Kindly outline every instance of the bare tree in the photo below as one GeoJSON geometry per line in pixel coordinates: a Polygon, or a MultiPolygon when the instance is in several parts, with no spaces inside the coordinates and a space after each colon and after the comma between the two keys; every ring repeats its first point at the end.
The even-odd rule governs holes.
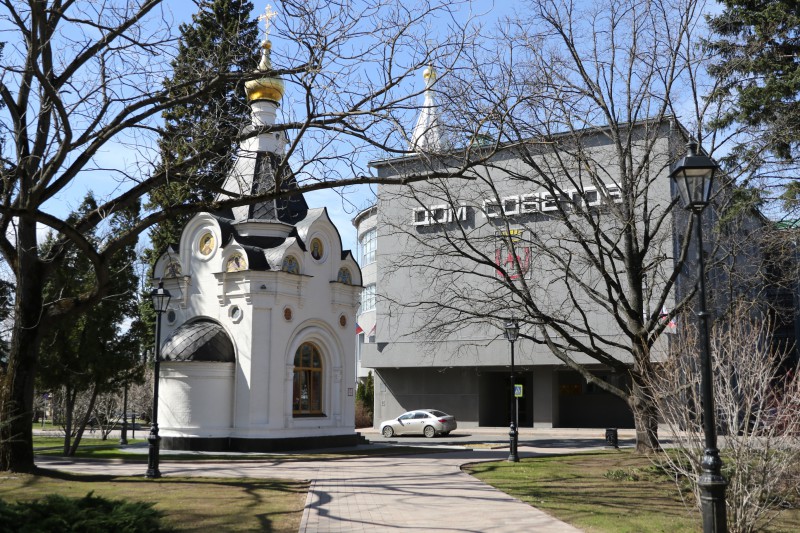
{"type": "MultiPolygon", "coordinates": [[[[713,383],[719,430],[726,435],[721,441],[720,453],[724,460],[725,474],[728,479],[727,502],[730,531],[746,532],[764,529],[777,515],[785,503],[795,497],[799,472],[797,466],[800,455],[800,382],[797,378],[797,361],[771,349],[773,325],[762,313],[760,307],[738,304],[729,315],[715,324],[712,334],[713,383]]],[[[654,460],[674,473],[679,485],[688,479],[693,490],[689,504],[700,507],[697,482],[701,471],[700,460],[703,456],[704,438],[701,416],[700,374],[692,335],[686,335],[684,343],[676,343],[672,356],[651,376],[653,393],[657,395],[659,414],[666,428],[671,444],[667,452],[652,455],[654,460]]]]}
{"type": "MultiPolygon", "coordinates": [[[[416,305],[416,316],[409,331],[436,341],[456,337],[469,328],[484,328],[488,338],[513,313],[522,323],[523,337],[547,348],[553,355],[594,385],[625,400],[634,414],[639,451],[658,447],[655,406],[647,389],[656,354],[665,352],[664,330],[671,318],[685,306],[695,289],[689,284],[680,285],[680,274],[689,255],[691,223],[681,209],[675,209],[669,177],[670,165],[683,154],[686,141],[694,137],[711,154],[726,140],[716,133],[704,135],[704,122],[718,111],[703,99],[703,54],[695,35],[702,20],[702,1],[646,2],[623,0],[595,6],[556,0],[528,1],[525,15],[505,22],[488,52],[466,55],[458,71],[434,86],[451,141],[462,148],[442,157],[431,151],[405,166],[460,167],[479,158],[486,164],[473,167],[469,184],[436,178],[408,189],[381,187],[379,205],[398,208],[383,218],[389,229],[382,255],[396,258],[378,287],[390,286],[393,275],[431,281],[416,293],[381,294],[398,309],[416,305]],[[588,369],[591,364],[601,364],[623,377],[615,383],[601,379],[588,369]]],[[[386,163],[386,173],[403,172],[399,164],[386,163]]]]}
{"type": "Polygon", "coordinates": [[[416,98],[403,81],[435,57],[447,65],[468,37],[454,16],[450,1],[422,2],[412,5],[394,0],[368,0],[360,3],[287,0],[273,24],[271,37],[275,44],[271,73],[198,74],[197,79],[184,81],[185,88],[160,86],[176,53],[175,26],[167,19],[160,0],[22,3],[4,0],[0,3],[6,43],[2,58],[0,136],[6,139],[2,154],[2,197],[0,201],[0,253],[14,275],[14,326],[0,390],[0,470],[27,471],[34,469],[30,418],[39,345],[44,333],[64,314],[83,312],[105,296],[110,280],[109,258],[154,224],[180,214],[229,207],[279,195],[279,190],[267,190],[252,199],[229,193],[225,201],[174,205],[144,215],[135,226],[95,247],[84,235],[94,228],[102,229],[109,216],[138,202],[154,188],[173,180],[190,180],[181,172],[217,149],[213,145],[168,168],[159,166],[155,150],[160,114],[175,105],[201,99],[228,76],[250,78],[281,75],[287,86],[280,129],[293,140],[281,165],[297,165],[298,192],[374,182],[360,162],[381,152],[403,150],[406,141],[397,121],[416,98]],[[42,288],[70,246],[88,256],[95,271],[96,285],[81,295],[45,302],[42,288]],[[117,187],[93,211],[70,223],[53,208],[70,191],[86,187],[96,177],[117,187]],[[64,237],[46,256],[40,251],[37,225],[47,226],[64,237]],[[449,31],[441,33],[435,48],[427,41],[429,21],[439,21],[449,31]],[[109,163],[108,153],[126,153],[129,160],[109,163]]]}
{"type": "Polygon", "coordinates": [[[100,433],[100,439],[107,440],[108,436],[117,426],[121,421],[121,416],[123,404],[122,397],[120,391],[110,391],[98,395],[94,406],[93,415],[100,433]]]}
{"type": "Polygon", "coordinates": [[[128,397],[128,410],[139,419],[150,421],[152,414],[153,392],[153,368],[151,364],[146,364],[143,373],[143,378],[141,382],[134,382],[129,385],[128,397]]]}

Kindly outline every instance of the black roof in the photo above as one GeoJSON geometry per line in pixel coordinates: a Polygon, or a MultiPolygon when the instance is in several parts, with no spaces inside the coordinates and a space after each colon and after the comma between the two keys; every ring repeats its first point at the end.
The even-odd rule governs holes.
{"type": "Polygon", "coordinates": [[[192,361],[215,362],[235,362],[235,352],[233,343],[221,325],[208,319],[203,319],[184,324],[177,328],[164,343],[161,352],[162,360],[166,361],[187,362],[192,361]]]}
{"type": "MultiPolygon", "coordinates": [[[[292,225],[305,218],[308,211],[308,206],[302,194],[299,193],[278,198],[251,204],[248,211],[248,219],[265,220],[276,220],[292,225]]],[[[267,152],[257,152],[256,157],[251,194],[258,194],[275,188],[275,171],[281,163],[281,157],[275,154],[267,152]]],[[[289,191],[297,189],[297,180],[286,164],[280,176],[280,191],[289,191]]]]}

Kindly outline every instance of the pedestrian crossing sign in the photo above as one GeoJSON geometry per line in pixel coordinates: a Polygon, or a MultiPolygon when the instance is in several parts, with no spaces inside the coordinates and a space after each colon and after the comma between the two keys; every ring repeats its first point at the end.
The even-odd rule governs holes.
{"type": "Polygon", "coordinates": [[[521,384],[515,384],[514,387],[514,396],[515,398],[519,398],[523,397],[523,385],[521,384]]]}

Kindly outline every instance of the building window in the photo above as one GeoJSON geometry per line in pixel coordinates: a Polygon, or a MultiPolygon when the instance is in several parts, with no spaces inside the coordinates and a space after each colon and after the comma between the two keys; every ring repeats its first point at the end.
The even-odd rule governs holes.
{"type": "Polygon", "coordinates": [[[376,292],[376,284],[371,284],[364,287],[362,292],[361,299],[361,313],[373,310],[375,308],[376,292]]]}
{"type": "Polygon", "coordinates": [[[296,258],[290,255],[284,258],[281,269],[286,272],[293,274],[299,274],[299,264],[296,258]]]}
{"type": "Polygon", "coordinates": [[[375,262],[375,258],[377,237],[377,228],[372,228],[365,233],[361,239],[362,251],[362,266],[375,262]]]}
{"type": "Polygon", "coordinates": [[[343,267],[339,269],[337,280],[338,282],[349,285],[352,285],[352,276],[348,268],[343,267]]]}
{"type": "Polygon", "coordinates": [[[297,350],[294,361],[293,388],[293,416],[322,415],[323,368],[322,357],[318,348],[314,344],[304,343],[297,350]]]}

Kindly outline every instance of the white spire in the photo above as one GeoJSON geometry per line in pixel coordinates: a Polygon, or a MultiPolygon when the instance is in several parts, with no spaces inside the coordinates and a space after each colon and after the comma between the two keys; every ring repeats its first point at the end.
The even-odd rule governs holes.
{"type": "Polygon", "coordinates": [[[410,145],[410,149],[417,152],[434,152],[446,150],[446,144],[444,134],[442,130],[438,107],[435,98],[435,94],[432,88],[436,79],[436,72],[433,66],[428,66],[423,73],[423,77],[426,83],[426,88],[424,94],[424,103],[411,137],[410,145]]]}
{"type": "MultiPolygon", "coordinates": [[[[245,86],[246,95],[251,107],[251,125],[255,128],[269,127],[275,125],[277,117],[277,110],[285,92],[284,83],[280,77],[264,75],[265,77],[246,81],[245,86]]],[[[264,133],[244,140],[241,144],[242,150],[253,152],[269,152],[279,155],[283,155],[287,141],[286,134],[279,132],[273,132],[268,134],[264,133]]],[[[264,39],[262,43],[261,59],[256,72],[269,73],[272,69],[270,54],[272,45],[269,37],[273,19],[277,14],[268,3],[264,15],[258,16],[259,20],[264,22],[264,39]]]]}

